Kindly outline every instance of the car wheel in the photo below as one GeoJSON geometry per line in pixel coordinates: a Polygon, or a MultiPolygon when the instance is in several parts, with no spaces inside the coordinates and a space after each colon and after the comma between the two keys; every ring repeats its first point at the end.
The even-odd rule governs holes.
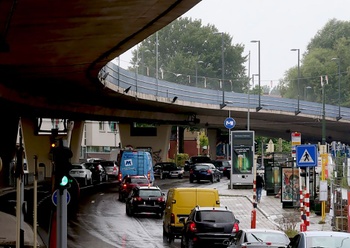
{"type": "Polygon", "coordinates": [[[93,182],[91,177],[89,180],[89,185],[92,185],[93,182]]]}
{"type": "Polygon", "coordinates": [[[194,248],[195,247],[194,243],[192,239],[188,239],[187,245],[186,248],[194,248]]]}
{"type": "Polygon", "coordinates": [[[190,183],[193,183],[193,178],[190,177],[190,183]]]}
{"type": "Polygon", "coordinates": [[[185,248],[186,247],[185,244],[185,239],[184,235],[182,235],[181,240],[181,248],[185,248]]]}
{"type": "Polygon", "coordinates": [[[169,234],[165,231],[164,225],[163,227],[163,242],[168,243],[169,243],[168,238],[169,234]]]}
{"type": "Polygon", "coordinates": [[[210,182],[213,183],[214,181],[214,175],[210,178],[210,182]]]}
{"type": "Polygon", "coordinates": [[[158,213],[159,220],[160,218],[161,220],[163,216],[163,212],[162,212],[158,213]]]}
{"type": "Polygon", "coordinates": [[[217,179],[217,182],[220,182],[221,178],[220,180],[220,174],[217,179]]]}
{"type": "Polygon", "coordinates": [[[84,185],[85,187],[88,183],[87,176],[85,176],[84,181],[84,185]]]}
{"type": "Polygon", "coordinates": [[[178,178],[181,179],[183,178],[183,175],[178,175],[178,178]]]}

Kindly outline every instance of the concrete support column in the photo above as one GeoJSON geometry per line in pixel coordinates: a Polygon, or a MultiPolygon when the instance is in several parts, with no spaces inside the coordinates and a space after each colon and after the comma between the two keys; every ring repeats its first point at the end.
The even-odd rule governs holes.
{"type": "Polygon", "coordinates": [[[172,125],[164,125],[155,127],[157,130],[152,130],[152,134],[155,134],[151,136],[150,135],[149,129],[145,128],[143,131],[141,127],[138,133],[140,135],[132,135],[131,128],[131,124],[125,124],[119,123],[119,128],[120,138],[122,149],[129,145],[136,149],[139,148],[150,148],[153,153],[152,155],[155,163],[155,153],[160,151],[159,156],[161,157],[161,161],[167,161],[167,158],[170,141],[171,129],[172,125]]]}
{"type": "Polygon", "coordinates": [[[218,130],[216,129],[207,129],[207,135],[209,142],[209,155],[211,159],[216,159],[216,148],[218,136],[218,130]]]}
{"type": "Polygon", "coordinates": [[[72,132],[70,146],[73,156],[71,160],[71,163],[79,163],[80,154],[81,150],[82,137],[83,137],[85,121],[74,121],[74,126],[72,132]]]}

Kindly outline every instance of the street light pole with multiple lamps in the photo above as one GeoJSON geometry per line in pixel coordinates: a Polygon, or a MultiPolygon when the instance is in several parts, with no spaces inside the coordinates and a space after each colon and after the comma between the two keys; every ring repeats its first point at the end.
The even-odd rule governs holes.
{"type": "Polygon", "coordinates": [[[261,80],[260,63],[260,40],[253,40],[250,42],[254,43],[258,43],[258,76],[259,74],[258,79],[259,90],[258,99],[258,107],[256,107],[256,110],[257,112],[261,110],[262,109],[261,102],[261,80]]]}

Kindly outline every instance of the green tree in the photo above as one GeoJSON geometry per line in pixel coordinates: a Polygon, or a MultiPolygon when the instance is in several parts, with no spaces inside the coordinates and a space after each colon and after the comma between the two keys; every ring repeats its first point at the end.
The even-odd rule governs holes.
{"type": "MultiPolygon", "coordinates": [[[[240,44],[233,44],[233,38],[225,33],[222,35],[215,26],[209,24],[205,26],[201,24],[201,20],[193,20],[190,18],[180,18],[158,31],[158,56],[159,78],[168,81],[194,86],[204,87],[215,89],[220,89],[220,81],[222,77],[222,40],[223,38],[224,58],[224,89],[228,91],[242,92],[247,85],[248,81],[244,64],[247,60],[247,56],[243,56],[244,46],[240,44]]],[[[155,77],[156,73],[156,34],[153,34],[140,43],[139,47],[132,51],[133,56],[131,61],[132,67],[130,70],[134,70],[138,65],[138,73],[155,77]]]]}
{"type": "Polygon", "coordinates": [[[340,67],[340,105],[350,107],[350,90],[348,86],[350,82],[349,68],[350,62],[350,22],[346,21],[340,21],[332,19],[313,37],[307,47],[307,51],[302,56],[300,65],[301,77],[299,80],[299,93],[298,90],[298,67],[290,68],[285,74],[284,78],[280,82],[279,86],[282,97],[297,98],[298,94],[302,101],[306,96],[308,101],[322,102],[321,75],[324,81],[327,74],[329,83],[325,87],[325,103],[330,104],[339,105],[339,81],[338,64],[340,67]]]}

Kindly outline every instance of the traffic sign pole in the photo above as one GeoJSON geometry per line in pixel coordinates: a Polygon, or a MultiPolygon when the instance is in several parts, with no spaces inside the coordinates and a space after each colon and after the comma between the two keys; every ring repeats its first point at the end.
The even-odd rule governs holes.
{"type": "Polygon", "coordinates": [[[67,248],[67,189],[63,188],[58,189],[57,198],[57,248],[67,248]]]}

